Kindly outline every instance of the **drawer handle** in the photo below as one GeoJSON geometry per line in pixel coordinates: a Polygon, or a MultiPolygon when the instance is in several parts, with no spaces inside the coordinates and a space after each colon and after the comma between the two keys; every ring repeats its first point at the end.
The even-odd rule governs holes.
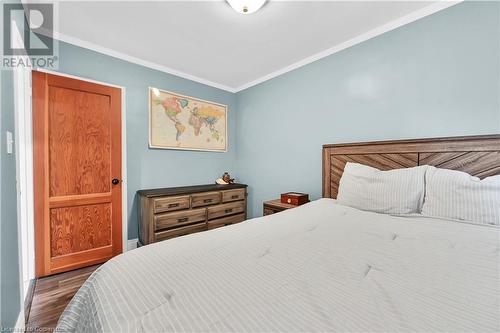
{"type": "Polygon", "coordinates": [[[172,208],[180,206],[179,205],[179,203],[171,203],[173,204],[169,204],[168,207],[168,208],[172,208]]]}
{"type": "Polygon", "coordinates": [[[206,199],[205,198],[204,203],[208,203],[212,202],[213,199],[206,199]]]}
{"type": "Polygon", "coordinates": [[[190,219],[187,217],[182,217],[184,218],[179,218],[178,221],[180,223],[188,221],[190,219]]]}
{"type": "Polygon", "coordinates": [[[234,210],[232,209],[226,209],[225,211],[226,215],[228,213],[230,213],[234,210]]]}
{"type": "Polygon", "coordinates": [[[232,194],[231,199],[235,199],[239,198],[239,195],[233,195],[232,194]]]}

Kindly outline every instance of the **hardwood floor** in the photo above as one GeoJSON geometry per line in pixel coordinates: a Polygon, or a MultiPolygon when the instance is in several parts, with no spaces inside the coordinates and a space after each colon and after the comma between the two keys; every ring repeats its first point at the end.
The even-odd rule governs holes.
{"type": "Polygon", "coordinates": [[[37,330],[50,331],[55,327],[60,316],[71,299],[85,281],[99,265],[95,265],[64,273],[38,279],[35,285],[31,307],[26,326],[28,332],[37,330]]]}

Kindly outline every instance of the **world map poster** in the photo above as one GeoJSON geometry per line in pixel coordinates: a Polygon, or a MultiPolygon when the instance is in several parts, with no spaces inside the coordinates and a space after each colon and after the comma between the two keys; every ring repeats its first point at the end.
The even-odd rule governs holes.
{"type": "Polygon", "coordinates": [[[150,147],[155,148],[195,150],[218,151],[227,151],[227,106],[215,103],[173,93],[155,88],[149,88],[150,147]]]}

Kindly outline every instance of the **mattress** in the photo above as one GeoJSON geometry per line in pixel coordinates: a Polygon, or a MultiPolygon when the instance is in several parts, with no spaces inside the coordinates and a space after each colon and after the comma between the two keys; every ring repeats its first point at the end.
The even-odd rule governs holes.
{"type": "Polygon", "coordinates": [[[332,199],[321,199],[300,207],[277,214],[246,221],[236,225],[173,239],[132,250],[112,259],[95,271],[76,294],[60,318],[56,331],[73,332],[318,332],[439,332],[500,332],[500,249],[500,228],[419,217],[397,217],[362,211],[337,204],[332,199]]]}

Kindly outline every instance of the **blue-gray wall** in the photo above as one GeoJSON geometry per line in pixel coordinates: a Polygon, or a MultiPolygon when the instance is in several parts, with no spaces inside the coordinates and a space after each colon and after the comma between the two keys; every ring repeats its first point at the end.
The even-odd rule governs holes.
{"type": "Polygon", "coordinates": [[[374,140],[500,133],[499,82],[499,28],[499,2],[462,3],[362,43],[241,92],[237,94],[238,109],[236,173],[242,181],[249,184],[249,216],[262,215],[262,202],[274,198],[287,191],[301,191],[309,193],[315,199],[321,196],[321,144],[374,140]]]}
{"type": "MultiPolygon", "coordinates": [[[[8,71],[0,70],[0,184],[0,303],[0,328],[9,328],[14,327],[18,318],[21,308],[22,302],[20,298],[21,288],[20,284],[19,267],[20,260],[19,256],[18,237],[17,210],[16,175],[16,152],[14,148],[12,154],[7,154],[6,141],[6,131],[11,131],[15,139],[14,89],[14,79],[13,72],[9,70],[8,71]]],[[[12,3],[21,2],[18,0],[13,0],[12,3]]],[[[0,23],[4,24],[1,18],[0,23]]]]}
{"type": "Polygon", "coordinates": [[[235,141],[236,119],[236,95],[231,93],[121,60],[69,44],[60,42],[59,47],[59,71],[64,73],[126,87],[126,112],[128,203],[128,239],[138,238],[137,208],[136,191],[140,189],[211,183],[225,171],[234,171],[235,156],[236,148],[235,141]],[[150,86],[228,105],[228,149],[227,153],[152,149],[148,149],[148,90],[150,86]]]}
{"type": "Polygon", "coordinates": [[[1,327],[13,327],[16,322],[20,309],[19,261],[18,250],[16,184],[16,173],[15,152],[11,155],[7,155],[6,151],[5,136],[6,131],[14,132],[15,127],[14,122],[14,106],[13,75],[12,71],[0,71],[1,81],[1,102],[0,125],[1,130],[0,145],[0,185],[1,189],[0,194],[0,247],[0,288],[1,302],[0,306],[1,310],[1,327]]]}

